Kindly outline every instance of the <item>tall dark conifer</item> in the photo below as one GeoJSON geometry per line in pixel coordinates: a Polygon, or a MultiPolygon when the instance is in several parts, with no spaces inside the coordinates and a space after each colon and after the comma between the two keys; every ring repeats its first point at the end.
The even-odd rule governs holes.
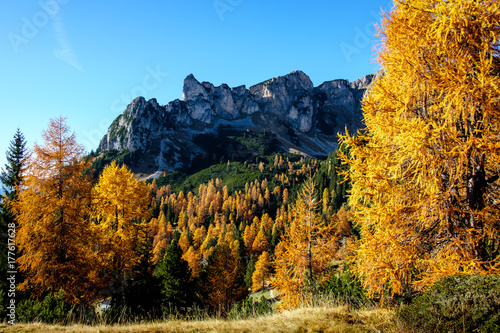
{"type": "Polygon", "coordinates": [[[161,306],[159,297],[160,291],[160,279],[154,275],[154,265],[152,261],[152,243],[148,237],[144,236],[141,242],[140,242],[137,255],[138,259],[133,270],[133,277],[126,285],[123,292],[123,299],[124,303],[131,311],[134,315],[138,315],[154,317],[158,312],[161,306]]]}
{"type": "Polygon", "coordinates": [[[158,264],[157,267],[156,275],[160,280],[162,297],[166,306],[173,306],[180,310],[192,305],[195,300],[195,285],[192,279],[190,270],[187,262],[182,257],[182,251],[178,243],[178,237],[174,237],[174,238],[167,248],[165,255],[158,264]]]}
{"type": "Polygon", "coordinates": [[[5,196],[10,200],[15,200],[17,196],[16,187],[20,182],[22,178],[22,174],[26,165],[27,152],[26,147],[26,141],[19,127],[10,143],[9,148],[6,154],[7,163],[0,174],[0,180],[5,196]]]}
{"type": "MultiPolygon", "coordinates": [[[[0,175],[0,180],[4,194],[0,198],[0,288],[0,315],[4,318],[7,303],[7,270],[8,272],[7,259],[8,225],[15,222],[14,216],[9,209],[7,200],[17,200],[17,191],[16,186],[22,181],[22,175],[26,165],[27,152],[25,139],[19,128],[18,128],[13,138],[10,143],[9,148],[6,153],[7,164],[2,169],[0,175]]],[[[21,277],[18,274],[17,278],[18,282],[21,277]]]]}

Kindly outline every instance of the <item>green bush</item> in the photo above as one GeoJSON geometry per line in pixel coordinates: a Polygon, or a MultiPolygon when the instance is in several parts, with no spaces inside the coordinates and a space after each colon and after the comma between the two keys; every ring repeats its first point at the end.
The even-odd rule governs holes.
{"type": "Polygon", "coordinates": [[[51,324],[56,323],[63,323],[70,318],[74,310],[74,306],[67,305],[64,300],[64,295],[62,290],[55,294],[49,294],[41,301],[30,299],[26,299],[21,301],[17,309],[17,314],[20,322],[34,322],[38,321],[51,324]]]}
{"type": "Polygon", "coordinates": [[[473,276],[457,275],[443,278],[426,292],[415,298],[411,304],[400,308],[397,313],[397,317],[408,327],[416,331],[429,332],[500,332],[500,276],[496,275],[482,276],[473,276]]]}
{"type": "Polygon", "coordinates": [[[228,319],[233,320],[237,320],[262,316],[273,313],[275,311],[271,300],[267,300],[263,295],[259,301],[254,301],[251,297],[247,297],[247,298],[237,303],[230,311],[228,315],[228,319]]]}
{"type": "Polygon", "coordinates": [[[332,274],[329,280],[325,282],[321,289],[322,293],[329,295],[338,303],[348,305],[354,308],[359,308],[372,305],[372,301],[366,296],[366,292],[360,280],[348,270],[345,270],[336,274],[332,274]]]}

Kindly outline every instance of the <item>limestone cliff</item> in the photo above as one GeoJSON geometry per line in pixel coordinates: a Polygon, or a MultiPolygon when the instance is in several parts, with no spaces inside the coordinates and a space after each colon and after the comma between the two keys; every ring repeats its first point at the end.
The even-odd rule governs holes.
{"type": "MultiPolygon", "coordinates": [[[[343,132],[346,127],[352,132],[363,126],[360,103],[364,93],[371,85],[377,74],[369,75],[353,82],[342,80],[327,81],[315,88],[308,75],[300,71],[295,71],[283,76],[276,77],[250,87],[241,86],[232,88],[225,84],[216,87],[208,82],[200,82],[191,74],[184,79],[183,100],[175,100],[161,107],[155,99],[147,101],[142,97],[138,97],[131,102],[123,113],[112,124],[100,144],[98,151],[110,149],[127,150],[136,154],[138,161],[132,168],[134,172],[152,174],[158,171],[171,171],[190,167],[200,159],[209,157],[215,160],[234,157],[245,158],[245,153],[240,151],[243,147],[227,142],[216,142],[218,150],[209,149],[207,140],[199,140],[207,136],[220,137],[221,132],[229,129],[233,132],[260,134],[264,133],[274,141],[276,150],[298,152],[310,155],[326,155],[335,149],[338,140],[337,133],[343,132]]],[[[247,152],[248,157],[252,157],[252,152],[247,152]]]]}

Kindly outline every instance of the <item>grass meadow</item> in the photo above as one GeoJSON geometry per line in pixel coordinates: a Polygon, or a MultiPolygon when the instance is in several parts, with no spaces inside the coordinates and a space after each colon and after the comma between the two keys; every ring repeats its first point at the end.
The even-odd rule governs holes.
{"type": "Polygon", "coordinates": [[[396,323],[393,310],[378,308],[355,310],[351,310],[347,307],[314,307],[284,311],[267,316],[243,320],[210,319],[188,320],[170,320],[111,325],[95,325],[91,326],[77,325],[50,325],[38,323],[11,325],[4,323],[0,325],[0,332],[75,332],[107,332],[111,333],[126,332],[235,332],[373,332],[402,332],[402,328],[396,323]]]}

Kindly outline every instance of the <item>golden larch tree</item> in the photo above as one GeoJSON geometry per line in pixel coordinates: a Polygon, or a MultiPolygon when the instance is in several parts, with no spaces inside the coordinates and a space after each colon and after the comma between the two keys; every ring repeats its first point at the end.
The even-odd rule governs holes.
{"type": "Polygon", "coordinates": [[[149,214],[149,192],[145,184],[137,180],[125,165],[119,166],[114,162],[106,166],[92,192],[92,216],[96,222],[95,228],[100,246],[99,254],[103,265],[112,275],[110,276],[113,281],[122,281],[124,274],[132,269],[136,259],[136,252],[139,233],[143,226],[142,222],[149,214]]]}
{"type": "Polygon", "coordinates": [[[346,211],[345,204],[343,204],[339,210],[335,215],[334,217],[336,220],[337,226],[336,228],[338,232],[340,238],[351,236],[351,226],[349,222],[348,212],[346,211]]]}
{"type": "Polygon", "coordinates": [[[314,283],[322,281],[331,262],[335,257],[338,247],[337,238],[333,223],[328,223],[322,219],[318,209],[320,205],[316,197],[315,183],[309,178],[303,185],[301,193],[291,211],[291,223],[285,230],[282,240],[278,245],[275,255],[275,275],[271,282],[272,286],[278,290],[281,296],[283,308],[292,308],[297,306],[302,302],[307,302],[310,295],[305,289],[308,280],[314,283]]]}
{"type": "Polygon", "coordinates": [[[239,257],[231,248],[227,242],[216,246],[211,255],[209,256],[207,265],[202,273],[202,280],[203,298],[208,305],[213,309],[224,311],[229,310],[232,304],[244,298],[247,293],[244,282],[244,277],[242,268],[239,257]]]}
{"type": "Polygon", "coordinates": [[[269,245],[268,240],[263,226],[257,234],[251,248],[253,252],[257,253],[261,253],[267,249],[268,249],[269,245]]]}
{"type": "Polygon", "coordinates": [[[257,235],[257,231],[254,223],[250,225],[247,225],[243,234],[243,239],[245,243],[245,245],[248,251],[252,251],[252,246],[254,242],[257,235]]]}
{"type": "Polygon", "coordinates": [[[259,291],[265,288],[267,283],[270,278],[271,274],[271,269],[272,265],[270,257],[268,252],[264,251],[259,257],[255,265],[255,270],[252,276],[252,291],[255,292],[259,291]]]}
{"type": "Polygon", "coordinates": [[[202,257],[199,250],[194,248],[193,246],[190,246],[188,250],[183,254],[182,259],[183,259],[188,262],[189,267],[191,271],[191,274],[193,278],[197,278],[199,276],[201,265],[201,259],[202,257]]]}
{"type": "Polygon", "coordinates": [[[76,142],[75,135],[71,133],[64,117],[51,119],[47,129],[42,132],[43,145],[35,144],[32,155],[29,161],[24,180],[19,188],[18,200],[13,205],[19,227],[16,238],[21,255],[18,260],[20,270],[24,272],[26,279],[19,287],[23,290],[29,288],[39,294],[56,291],[63,289],[67,300],[73,303],[82,303],[88,305],[93,299],[100,285],[94,250],[93,236],[89,214],[92,183],[85,173],[90,164],[84,159],[84,148],[76,142]]]}
{"type": "Polygon", "coordinates": [[[342,140],[349,149],[349,156],[342,154],[342,158],[349,164],[352,184],[349,201],[354,222],[361,226],[361,234],[354,268],[364,279],[365,286],[372,295],[384,293],[398,294],[427,287],[443,276],[459,273],[468,274],[498,273],[500,269],[498,251],[500,223],[500,167],[500,58],[499,47],[500,25],[500,5],[498,1],[454,0],[447,1],[417,0],[401,0],[396,2],[393,11],[384,16],[380,31],[382,46],[379,56],[385,74],[377,80],[362,102],[366,128],[355,136],[345,135],[342,140]]]}
{"type": "Polygon", "coordinates": [[[184,253],[187,251],[190,246],[190,242],[188,232],[189,228],[188,230],[187,228],[182,231],[179,241],[179,245],[184,253]]]}

